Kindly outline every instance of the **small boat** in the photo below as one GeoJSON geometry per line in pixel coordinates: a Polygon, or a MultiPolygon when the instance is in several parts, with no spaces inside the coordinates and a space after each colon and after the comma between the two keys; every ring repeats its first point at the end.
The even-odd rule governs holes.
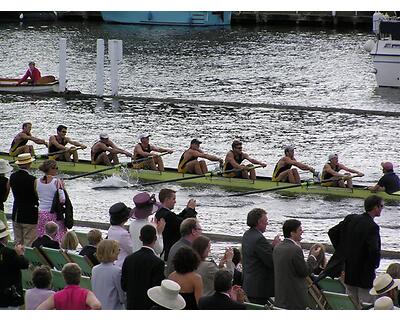
{"type": "Polygon", "coordinates": [[[155,11],[102,11],[101,14],[104,21],[111,23],[133,24],[156,25],[195,26],[217,26],[230,25],[231,21],[231,11],[155,11]]]}
{"type": "MultiPolygon", "coordinates": [[[[246,179],[234,178],[227,178],[219,176],[213,176],[211,177],[199,177],[194,179],[179,181],[179,184],[191,185],[196,184],[217,186],[231,190],[261,190],[280,187],[291,187],[288,189],[280,190],[276,192],[287,194],[315,194],[333,197],[358,198],[364,199],[373,193],[365,189],[365,186],[357,185],[352,188],[327,187],[312,183],[308,184],[304,183],[300,186],[289,183],[281,182],[273,182],[270,177],[260,176],[254,181],[246,179]]],[[[186,174],[178,173],[176,169],[170,168],[166,168],[164,172],[148,170],[139,170],[125,168],[124,171],[131,177],[135,179],[154,181],[167,181],[180,178],[197,177],[193,174],[186,174]]],[[[80,160],[78,163],[58,161],[58,167],[60,172],[71,173],[87,173],[108,168],[109,170],[102,172],[102,174],[111,175],[120,171],[120,168],[112,168],[101,165],[93,165],[87,160],[80,160]]],[[[378,192],[373,194],[380,195],[383,199],[393,201],[400,201],[400,195],[394,194],[388,194],[384,192],[378,192]]],[[[0,152],[0,158],[10,161],[17,160],[4,152],[0,152]]],[[[32,163],[32,168],[37,169],[43,160],[39,159],[32,163]]]]}
{"type": "Polygon", "coordinates": [[[39,82],[33,85],[28,83],[29,82],[24,82],[17,86],[16,84],[21,79],[0,78],[0,93],[46,93],[59,92],[59,81],[52,76],[45,76],[40,79],[39,82]]]}

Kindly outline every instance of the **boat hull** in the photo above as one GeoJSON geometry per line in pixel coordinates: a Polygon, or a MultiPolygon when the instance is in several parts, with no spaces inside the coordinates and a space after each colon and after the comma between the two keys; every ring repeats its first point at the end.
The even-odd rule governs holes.
{"type": "Polygon", "coordinates": [[[20,84],[22,85],[16,86],[19,79],[0,79],[0,92],[9,93],[46,93],[59,92],[59,82],[55,81],[48,83],[38,84],[32,85],[25,83],[20,84]]]}
{"type": "Polygon", "coordinates": [[[375,45],[375,47],[370,53],[372,57],[375,70],[376,80],[379,87],[400,87],[400,41],[396,40],[378,40],[375,45]]]}

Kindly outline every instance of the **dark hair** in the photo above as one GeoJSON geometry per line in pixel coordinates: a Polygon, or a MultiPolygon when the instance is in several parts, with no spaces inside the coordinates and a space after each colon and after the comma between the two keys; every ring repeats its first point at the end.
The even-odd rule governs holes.
{"type": "Polygon", "coordinates": [[[33,272],[32,275],[32,281],[35,287],[41,289],[49,288],[52,281],[52,275],[49,267],[47,266],[41,265],[43,266],[36,267],[33,272]]]}
{"type": "Polygon", "coordinates": [[[57,167],[57,160],[47,159],[39,166],[39,170],[40,170],[45,173],[45,174],[49,172],[49,170],[57,167]]]}
{"type": "Polygon", "coordinates": [[[147,245],[152,243],[157,240],[156,229],[153,225],[146,225],[142,227],[140,231],[140,239],[143,243],[143,245],[147,245]]]}
{"type": "Polygon", "coordinates": [[[227,270],[219,270],[215,273],[214,280],[214,288],[216,292],[225,292],[230,290],[232,286],[232,274],[227,270]]]}
{"type": "Polygon", "coordinates": [[[252,228],[252,227],[256,227],[260,218],[261,218],[263,214],[267,214],[267,213],[264,209],[258,208],[254,208],[248,213],[247,218],[247,225],[252,228]]]}
{"type": "Polygon", "coordinates": [[[57,132],[59,132],[63,130],[64,128],[66,131],[67,127],[63,125],[59,125],[57,128],[57,132]]]}
{"type": "Polygon", "coordinates": [[[33,125],[32,124],[31,122],[26,122],[22,124],[22,129],[23,129],[29,125],[33,125]]]}
{"type": "Polygon", "coordinates": [[[171,189],[165,188],[163,189],[161,189],[159,193],[159,200],[161,203],[165,201],[167,199],[172,197],[176,192],[176,191],[171,189]]]}
{"type": "Polygon", "coordinates": [[[187,246],[180,248],[176,253],[172,260],[173,265],[177,273],[182,274],[184,274],[192,272],[196,270],[200,263],[200,259],[197,253],[191,248],[187,246]]]}
{"type": "Polygon", "coordinates": [[[234,140],[232,144],[232,150],[236,148],[238,146],[242,145],[242,142],[238,140],[234,140]]]}
{"type": "Polygon", "coordinates": [[[62,271],[62,275],[67,285],[78,285],[80,284],[81,274],[81,269],[78,264],[74,263],[67,263],[63,266],[62,271]]]}
{"type": "Polygon", "coordinates": [[[204,260],[207,257],[204,257],[204,254],[210,242],[210,240],[208,237],[200,235],[200,236],[195,239],[192,243],[192,247],[195,252],[199,255],[200,259],[200,260],[204,260]]]}
{"type": "Polygon", "coordinates": [[[233,255],[232,262],[233,262],[235,266],[239,263],[241,262],[241,253],[239,249],[235,248],[233,248],[233,255]]]}
{"type": "Polygon", "coordinates": [[[197,225],[197,220],[194,218],[186,218],[181,224],[180,229],[180,233],[182,237],[186,236],[192,233],[193,230],[196,229],[197,225]]]}
{"type": "Polygon", "coordinates": [[[285,221],[283,225],[283,234],[285,238],[290,238],[291,234],[291,232],[296,232],[297,229],[301,226],[301,222],[299,220],[295,219],[289,219],[285,221]]]}
{"type": "Polygon", "coordinates": [[[383,198],[379,196],[375,195],[371,195],[367,197],[364,202],[364,208],[366,212],[368,212],[372,211],[375,207],[380,205],[383,201],[383,198]]]}
{"type": "Polygon", "coordinates": [[[87,236],[88,244],[91,245],[95,246],[96,245],[102,240],[102,234],[100,230],[96,229],[92,229],[88,232],[87,236]]]}

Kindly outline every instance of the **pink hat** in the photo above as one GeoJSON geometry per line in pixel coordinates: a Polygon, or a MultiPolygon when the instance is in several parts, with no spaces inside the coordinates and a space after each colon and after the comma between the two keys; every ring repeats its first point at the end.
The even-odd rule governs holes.
{"type": "Polygon", "coordinates": [[[137,219],[144,219],[146,218],[163,206],[161,204],[156,202],[155,195],[153,194],[150,196],[147,192],[143,192],[134,196],[133,199],[135,206],[132,210],[132,212],[133,216],[137,219]]]}
{"type": "Polygon", "coordinates": [[[393,170],[393,164],[390,162],[382,162],[381,164],[382,168],[386,170],[386,171],[393,170]]]}

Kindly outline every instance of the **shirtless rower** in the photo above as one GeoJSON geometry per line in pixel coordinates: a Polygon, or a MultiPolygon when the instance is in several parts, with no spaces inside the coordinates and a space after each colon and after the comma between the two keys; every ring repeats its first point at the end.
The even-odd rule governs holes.
{"type": "Polygon", "coordinates": [[[116,146],[109,138],[108,133],[101,133],[99,136],[100,140],[93,145],[91,149],[91,160],[92,164],[108,165],[107,166],[119,164],[118,154],[120,153],[132,158],[132,154],[131,153],[116,146]]]}
{"type": "Polygon", "coordinates": [[[142,169],[153,170],[164,171],[164,166],[162,158],[153,152],[158,152],[162,153],[164,152],[173,153],[173,150],[164,148],[157,147],[149,143],[150,139],[149,138],[151,135],[147,133],[141,133],[138,138],[140,142],[134,147],[134,157],[133,155],[134,160],[138,160],[146,158],[153,156],[148,160],[147,160],[134,164],[134,167],[142,169]]]}
{"type": "Polygon", "coordinates": [[[324,166],[321,175],[321,185],[331,187],[343,187],[352,188],[353,186],[351,177],[349,178],[351,172],[361,177],[365,175],[361,172],[347,167],[340,163],[339,163],[337,154],[330,154],[328,158],[328,162],[324,166]],[[339,173],[340,170],[348,171],[343,174],[339,173]],[[327,180],[333,180],[331,181],[326,181],[327,180]],[[326,182],[322,182],[325,180],[326,182]]]}
{"type": "Polygon", "coordinates": [[[72,160],[76,163],[79,160],[77,151],[75,147],[80,147],[80,148],[85,149],[87,146],[76,141],[74,141],[68,137],[66,137],[67,131],[67,127],[63,125],[59,125],[57,128],[57,135],[50,136],[49,143],[49,153],[52,153],[64,150],[66,151],[63,153],[50,156],[48,158],[61,161],[66,161],[70,162],[72,160]],[[74,146],[74,147],[65,147],[68,143],[74,146]]]}
{"type": "Polygon", "coordinates": [[[292,183],[299,184],[301,181],[299,174],[296,168],[292,168],[292,165],[300,169],[309,171],[315,174],[315,169],[312,167],[297,161],[294,157],[294,146],[286,146],[284,149],[285,156],[280,159],[276,165],[273,173],[272,180],[273,181],[289,182],[292,183]]]}
{"type": "Polygon", "coordinates": [[[222,166],[223,162],[223,159],[216,156],[210,155],[205,153],[200,149],[200,145],[202,142],[197,139],[192,139],[190,145],[189,149],[184,152],[181,157],[178,166],[178,173],[194,173],[199,175],[207,173],[208,169],[205,160],[198,160],[198,158],[202,158],[207,159],[211,161],[219,161],[222,166]]]}
{"type": "Polygon", "coordinates": [[[9,151],[9,155],[14,157],[20,154],[25,153],[30,153],[33,157],[34,155],[34,149],[32,145],[27,145],[27,142],[30,140],[36,143],[37,144],[42,144],[47,146],[45,147],[48,147],[48,143],[43,139],[37,138],[31,135],[31,131],[32,125],[30,122],[25,122],[22,126],[22,131],[16,135],[11,144],[10,150],[9,151]]]}
{"type": "Polygon", "coordinates": [[[265,163],[249,157],[250,156],[242,151],[242,141],[234,140],[232,144],[232,149],[227,154],[225,159],[223,171],[228,171],[234,169],[242,169],[244,170],[224,174],[225,177],[235,177],[254,180],[256,179],[256,174],[255,169],[249,169],[253,165],[245,165],[241,164],[243,160],[247,160],[253,164],[257,164],[265,167],[268,165],[265,163]]]}

